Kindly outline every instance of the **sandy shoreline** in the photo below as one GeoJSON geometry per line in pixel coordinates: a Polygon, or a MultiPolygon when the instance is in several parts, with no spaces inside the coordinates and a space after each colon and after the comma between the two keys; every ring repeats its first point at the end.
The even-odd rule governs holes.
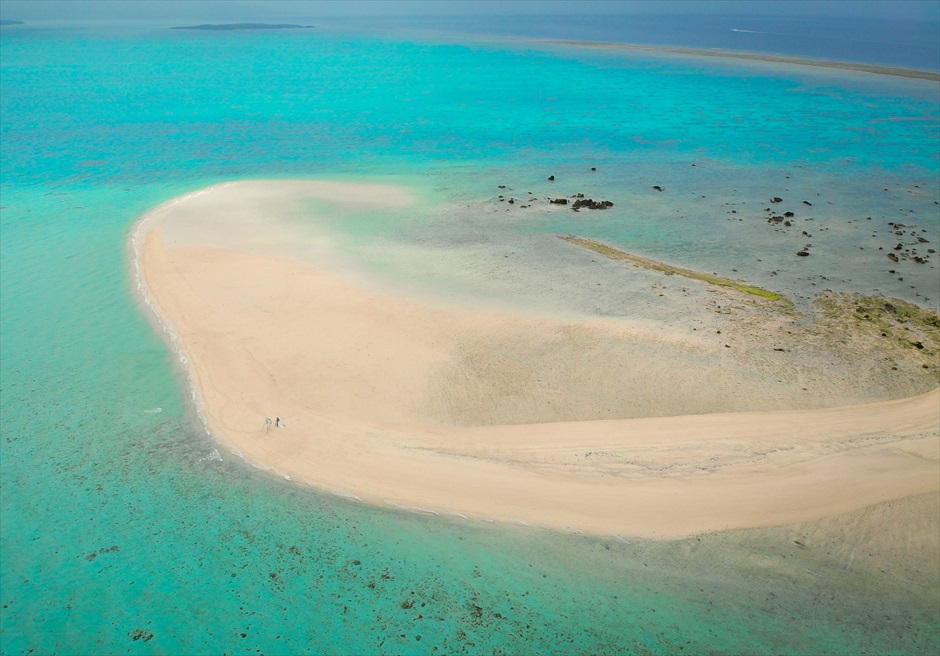
{"type": "Polygon", "coordinates": [[[194,386],[209,431],[252,462],[276,469],[294,480],[375,503],[591,533],[669,538],[727,529],[782,525],[828,517],[883,502],[936,491],[940,486],[940,389],[911,398],[828,407],[733,412],[763,406],[761,398],[719,401],[750,382],[741,369],[705,344],[681,335],[652,334],[629,322],[528,316],[448,306],[373,291],[347,274],[327,241],[311,233],[303,238],[284,216],[303,209],[303,199],[376,208],[406,206],[409,194],[392,186],[256,181],[217,186],[161,206],[143,218],[132,238],[142,294],[170,327],[194,386]],[[689,363],[701,373],[716,372],[712,397],[699,376],[687,373],[689,363]],[[685,405],[662,399],[667,390],[692,397],[685,405]],[[287,427],[264,430],[265,417],[284,419],[287,427]],[[617,372],[626,363],[635,373],[617,372]]]}
{"type": "Polygon", "coordinates": [[[541,40],[541,42],[556,45],[615,50],[673,54],[700,57],[720,58],[797,65],[867,73],[940,82],[940,73],[925,70],[818,59],[814,59],[746,52],[692,48],[597,42],[558,40],[541,40]]]}

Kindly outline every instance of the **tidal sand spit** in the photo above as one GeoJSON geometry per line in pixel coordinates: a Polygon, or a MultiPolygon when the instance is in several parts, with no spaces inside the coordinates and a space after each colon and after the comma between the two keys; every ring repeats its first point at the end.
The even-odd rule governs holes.
{"type": "MultiPolygon", "coordinates": [[[[710,390],[755,383],[732,353],[712,353],[704,342],[655,331],[627,319],[538,315],[436,301],[374,287],[336,249],[327,229],[331,207],[383,211],[405,207],[415,199],[406,188],[340,182],[252,181],[217,186],[159,206],[140,221],[132,239],[140,289],[181,354],[208,430],[253,463],[269,467],[297,481],[372,502],[566,530],[671,538],[719,530],[792,524],[854,511],[874,504],[932,492],[940,489],[940,391],[861,404],[846,383],[834,384],[844,405],[816,408],[804,399],[787,410],[785,394],[773,410],[757,411],[744,398],[710,402],[710,390]],[[649,399],[647,416],[636,392],[642,383],[649,399]],[[304,219],[316,213],[319,228],[304,219]],[[708,363],[723,356],[720,370],[708,363]]],[[[781,370],[805,365],[796,355],[765,372],[769,380],[781,370]]]]}

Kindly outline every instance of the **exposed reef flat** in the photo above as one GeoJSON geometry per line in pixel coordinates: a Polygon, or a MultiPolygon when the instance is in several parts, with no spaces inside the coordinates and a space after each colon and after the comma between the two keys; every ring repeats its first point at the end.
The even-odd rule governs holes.
{"type": "Polygon", "coordinates": [[[895,371],[900,371],[897,362],[903,361],[910,367],[918,367],[940,383],[940,313],[900,299],[850,293],[822,292],[812,300],[812,316],[807,316],[795,309],[791,301],[780,294],[721,276],[690,270],[634,255],[589,238],[566,235],[559,239],[624,263],[646,269],[697,280],[721,289],[741,293],[740,299],[745,299],[750,295],[776,302],[762,303],[756,299],[760,306],[744,312],[726,303],[723,312],[735,315],[731,321],[744,329],[735,332],[747,334],[761,334],[763,339],[773,341],[773,351],[781,353],[815,344],[832,353],[839,353],[847,359],[867,353],[875,353],[895,371]],[[769,320],[774,313],[780,315],[777,321],[769,320]]]}
{"type": "Polygon", "coordinates": [[[253,30],[278,30],[301,29],[311,29],[315,27],[310,25],[288,24],[248,23],[235,23],[233,24],[203,24],[191,26],[181,26],[170,28],[176,30],[226,31],[253,30]]]}
{"type": "Polygon", "coordinates": [[[890,67],[851,62],[841,62],[832,60],[791,57],[759,53],[677,47],[653,46],[599,42],[592,42],[568,40],[542,40],[543,43],[558,45],[641,52],[663,53],[692,56],[720,58],[767,62],[871,73],[940,82],[940,73],[931,71],[898,67],[890,67]]]}
{"type": "Polygon", "coordinates": [[[898,299],[843,293],[823,293],[813,300],[813,307],[817,314],[817,324],[835,336],[842,326],[842,343],[846,345],[865,343],[879,343],[879,348],[884,354],[919,364],[921,368],[931,373],[936,381],[940,383],[940,315],[935,311],[898,299]]]}

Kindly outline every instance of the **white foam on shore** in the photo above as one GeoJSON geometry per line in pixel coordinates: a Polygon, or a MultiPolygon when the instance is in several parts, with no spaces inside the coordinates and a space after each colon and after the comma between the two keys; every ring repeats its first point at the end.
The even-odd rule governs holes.
{"type": "Polygon", "coordinates": [[[402,505],[398,504],[387,499],[382,499],[383,503],[389,506],[405,511],[418,514],[430,514],[436,516],[440,514],[439,512],[432,510],[416,506],[402,505]]]}
{"type": "Polygon", "coordinates": [[[340,490],[331,489],[319,487],[308,479],[304,479],[304,481],[308,486],[328,492],[334,496],[349,500],[358,501],[362,501],[361,497],[351,492],[340,490]]]}
{"type": "Polygon", "coordinates": [[[175,198],[160,205],[145,214],[141,218],[132,228],[129,240],[133,255],[132,260],[133,277],[137,296],[146,306],[181,365],[195,410],[197,418],[202,422],[206,435],[212,436],[202,402],[198,395],[194,377],[189,367],[190,359],[179,336],[168,319],[164,316],[151,296],[142,269],[142,246],[147,234],[153,229],[152,224],[165,215],[167,211],[180,203],[208,192],[226,188],[234,183],[226,182],[175,198]]]}

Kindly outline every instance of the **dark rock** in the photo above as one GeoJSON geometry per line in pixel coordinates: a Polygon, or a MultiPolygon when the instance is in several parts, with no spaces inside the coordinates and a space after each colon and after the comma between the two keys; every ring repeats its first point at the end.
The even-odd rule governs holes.
{"type": "Polygon", "coordinates": [[[890,259],[894,262],[898,262],[899,258],[893,253],[888,253],[887,256],[890,259]]]}
{"type": "Polygon", "coordinates": [[[800,250],[802,251],[798,251],[797,254],[798,256],[805,257],[809,255],[809,252],[805,250],[800,250]]]}
{"type": "Polygon", "coordinates": [[[654,185],[652,188],[657,191],[662,192],[664,191],[663,187],[662,187],[659,185],[654,185]]]}
{"type": "Polygon", "coordinates": [[[782,198],[778,197],[773,197],[771,200],[772,203],[778,203],[782,202],[782,198]]]}
{"type": "Polygon", "coordinates": [[[556,176],[552,175],[548,177],[549,182],[550,181],[554,181],[556,176]]]}
{"type": "Polygon", "coordinates": [[[568,204],[568,200],[564,198],[558,198],[554,199],[549,199],[552,204],[566,205],[568,204]]]}
{"type": "Polygon", "coordinates": [[[596,167],[591,167],[591,171],[596,171],[596,167]]]}
{"type": "Polygon", "coordinates": [[[794,213],[792,211],[788,211],[784,213],[784,216],[790,218],[794,217],[794,213]]]}
{"type": "MultiPolygon", "coordinates": [[[[572,209],[577,210],[584,208],[595,210],[604,210],[614,206],[612,202],[607,200],[599,201],[595,201],[589,198],[585,199],[582,198],[575,201],[572,206],[572,209]]],[[[579,196],[583,196],[581,193],[579,196]]]]}
{"type": "Polygon", "coordinates": [[[133,641],[137,641],[142,640],[146,642],[150,641],[154,636],[152,632],[146,629],[141,628],[137,628],[129,634],[133,641]]]}
{"type": "Polygon", "coordinates": [[[803,201],[802,201],[804,205],[811,206],[813,205],[809,202],[805,200],[803,201]]]}

